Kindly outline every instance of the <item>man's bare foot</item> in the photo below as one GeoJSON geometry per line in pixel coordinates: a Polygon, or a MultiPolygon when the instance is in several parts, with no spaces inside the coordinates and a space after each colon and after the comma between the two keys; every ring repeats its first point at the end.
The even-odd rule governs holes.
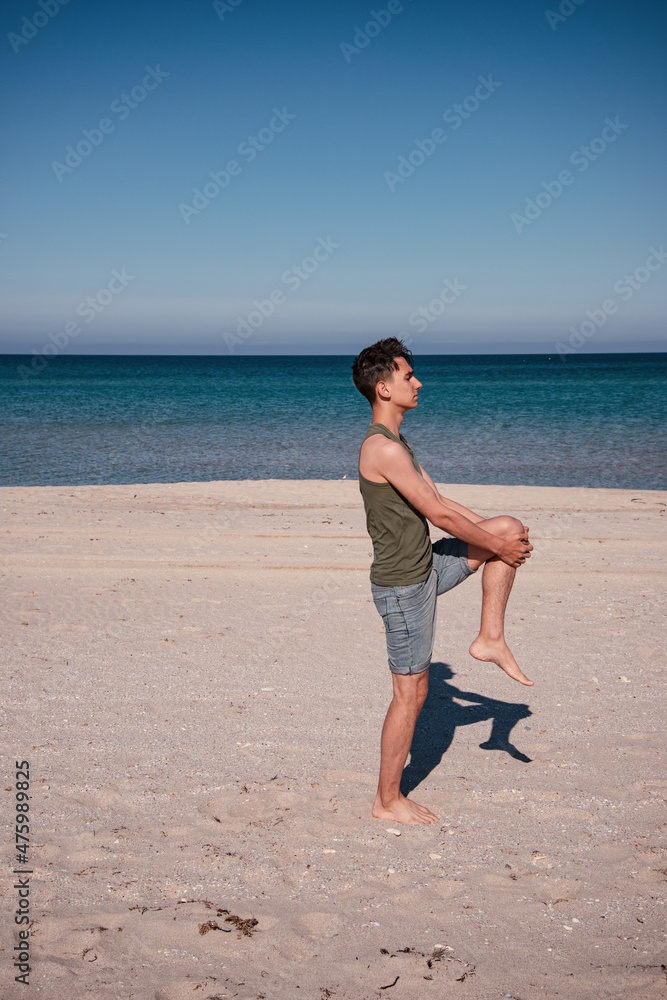
{"type": "Polygon", "coordinates": [[[475,658],[482,661],[495,663],[513,679],[526,686],[533,686],[534,682],[528,679],[520,669],[504,639],[494,641],[485,639],[478,636],[470,646],[469,653],[475,658]]]}
{"type": "Polygon", "coordinates": [[[425,807],[402,795],[388,806],[383,806],[378,792],[372,810],[372,817],[380,819],[389,820],[407,825],[424,824],[429,824],[438,820],[438,817],[425,807]]]}

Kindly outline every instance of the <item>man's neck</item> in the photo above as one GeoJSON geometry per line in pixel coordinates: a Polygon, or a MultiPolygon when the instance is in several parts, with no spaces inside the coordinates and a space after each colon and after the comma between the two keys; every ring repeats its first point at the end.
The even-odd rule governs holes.
{"type": "Polygon", "coordinates": [[[372,423],[382,423],[391,433],[400,438],[400,429],[403,421],[404,413],[396,411],[391,411],[384,408],[376,408],[374,407],[372,411],[372,423]]]}

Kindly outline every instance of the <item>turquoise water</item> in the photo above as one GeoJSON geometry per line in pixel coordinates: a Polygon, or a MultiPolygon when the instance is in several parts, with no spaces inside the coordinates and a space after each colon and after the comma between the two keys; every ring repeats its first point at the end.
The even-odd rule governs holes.
{"type": "MultiPolygon", "coordinates": [[[[368,404],[351,383],[351,356],[209,357],[61,356],[51,359],[44,371],[26,380],[16,374],[24,356],[0,355],[0,485],[104,484],[278,478],[296,479],[357,477],[358,449],[372,415],[368,404]]],[[[543,355],[457,356],[425,355],[415,357],[415,372],[423,383],[418,408],[406,415],[402,429],[423,467],[439,482],[640,488],[665,488],[667,354],[569,355],[566,362],[543,355]]]]}

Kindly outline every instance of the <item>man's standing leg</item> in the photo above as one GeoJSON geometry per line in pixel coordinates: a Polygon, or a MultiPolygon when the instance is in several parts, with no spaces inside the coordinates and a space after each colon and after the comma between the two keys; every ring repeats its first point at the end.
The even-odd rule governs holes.
{"type": "Polygon", "coordinates": [[[416,722],[428,692],[428,668],[419,673],[410,675],[392,673],[393,689],[393,698],[388,710],[383,727],[381,741],[381,762],[378,789],[371,814],[376,818],[396,821],[405,824],[429,824],[439,819],[431,811],[408,798],[400,793],[400,782],[412,741],[416,722]]]}
{"type": "MultiPolygon", "coordinates": [[[[483,595],[480,632],[468,650],[474,658],[487,662],[494,662],[512,678],[527,686],[532,686],[534,682],[524,675],[506,643],[504,635],[504,618],[507,603],[517,570],[485,550],[469,545],[468,550],[468,561],[472,569],[476,569],[484,562],[482,581],[483,595]]],[[[479,526],[494,534],[504,536],[524,530],[522,523],[511,516],[500,516],[479,522],[479,526]]]]}

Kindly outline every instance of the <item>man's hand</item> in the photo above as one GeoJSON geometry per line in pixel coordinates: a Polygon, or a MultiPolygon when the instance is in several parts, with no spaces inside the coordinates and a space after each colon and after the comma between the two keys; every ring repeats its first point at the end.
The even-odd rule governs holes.
{"type": "Polygon", "coordinates": [[[502,540],[500,548],[497,554],[500,559],[507,564],[515,568],[519,568],[525,561],[529,557],[533,547],[528,538],[528,528],[524,527],[522,532],[516,533],[508,536],[502,540]]]}

